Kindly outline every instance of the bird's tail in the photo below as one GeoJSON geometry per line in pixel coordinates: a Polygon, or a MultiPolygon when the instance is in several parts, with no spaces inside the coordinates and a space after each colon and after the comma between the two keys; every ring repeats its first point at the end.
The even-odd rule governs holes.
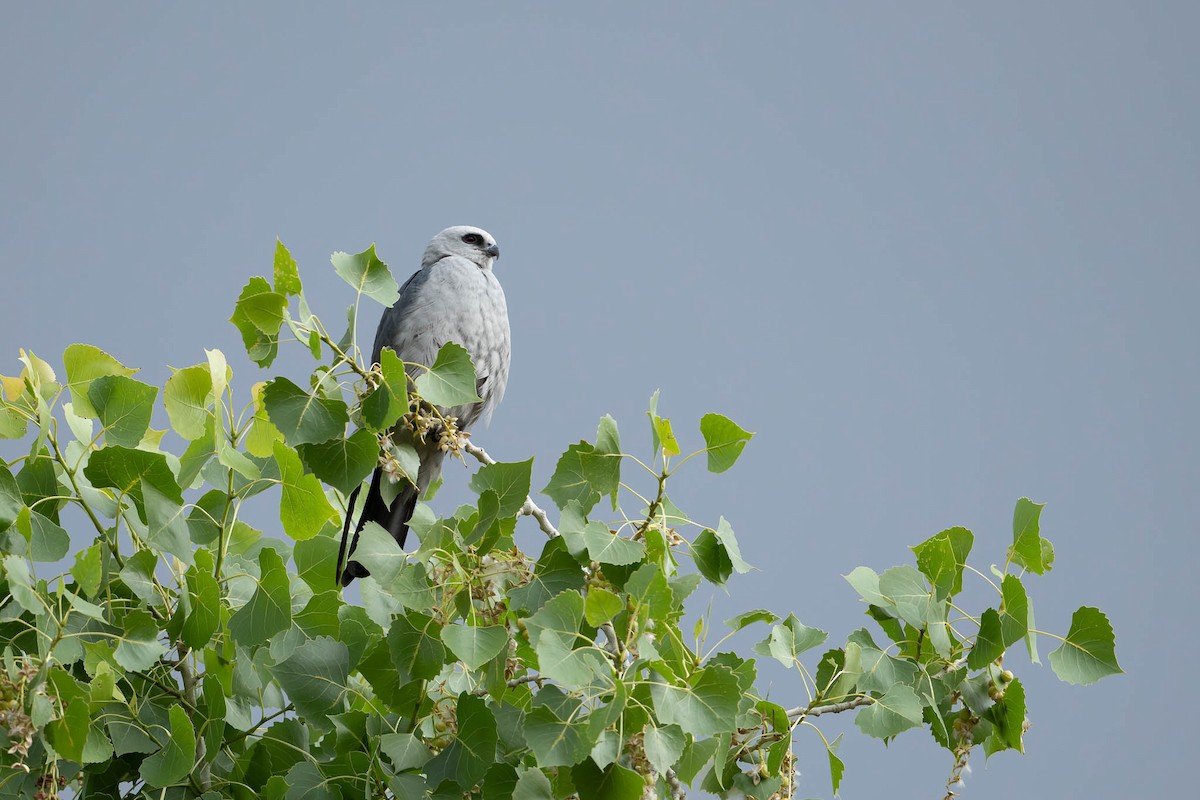
{"type": "Polygon", "coordinates": [[[376,467],[362,510],[347,551],[347,541],[355,504],[359,491],[357,487],[350,496],[339,549],[337,578],[341,586],[346,587],[356,578],[369,576],[369,571],[357,561],[347,560],[343,569],[343,558],[348,559],[356,549],[360,535],[367,522],[374,521],[391,534],[399,547],[403,548],[408,530],[408,522],[411,518],[420,493],[418,488],[407,480],[389,507],[382,496],[381,483],[383,478],[381,469],[376,467]]]}

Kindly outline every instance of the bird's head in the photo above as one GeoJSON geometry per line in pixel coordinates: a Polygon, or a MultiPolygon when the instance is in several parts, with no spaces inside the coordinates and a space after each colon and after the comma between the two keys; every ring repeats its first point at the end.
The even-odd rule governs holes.
{"type": "Polygon", "coordinates": [[[427,246],[422,261],[422,266],[426,267],[447,256],[457,256],[462,257],[476,264],[482,269],[490,269],[495,259],[499,257],[499,250],[493,236],[480,228],[469,226],[456,226],[447,228],[436,235],[427,246]]]}

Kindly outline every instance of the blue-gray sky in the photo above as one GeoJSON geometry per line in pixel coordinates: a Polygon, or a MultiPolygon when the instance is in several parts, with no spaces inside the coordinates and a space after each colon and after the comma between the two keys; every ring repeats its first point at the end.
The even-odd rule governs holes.
{"type": "MultiPolygon", "coordinates": [[[[1059,566],[1031,584],[1039,628],[1065,632],[1075,605],[1096,604],[1111,615],[1126,676],[1081,690],[1016,657],[1033,708],[1026,755],[976,759],[966,798],[1181,796],[1196,707],[1192,677],[1198,653],[1188,613],[1196,605],[1197,453],[1200,70],[1196,4],[1079,2],[1047,4],[667,4],[359,4],[351,8],[9,4],[0,31],[0,257],[4,278],[0,371],[14,374],[19,345],[54,360],[71,341],[94,342],[158,382],[217,346],[233,357],[242,347],[227,317],[247,276],[268,273],[275,236],[292,248],[319,314],[335,320],[351,297],[327,264],[331,250],[360,250],[373,241],[401,280],[416,266],[426,240],[447,224],[478,224],[497,236],[513,327],[514,366],[505,403],[477,440],[503,461],[535,456],[535,482],[544,483],[560,450],[613,412],[628,444],[646,447],[645,400],[656,387],[687,444],[701,413],[720,410],[759,434],[730,474],[683,480],[674,499],[696,518],[732,520],[748,560],[762,568],[714,599],[715,618],[765,604],[841,636],[864,622],[855,595],[840,577],[861,563],[880,569],[906,561],[907,546],[956,523],[974,529],[981,565],[1002,560],[1017,496],[1048,502],[1042,528],[1057,546],[1059,566]]],[[[885,748],[849,729],[843,796],[937,797],[950,760],[918,731],[885,748]]],[[[802,795],[829,796],[826,766],[810,740],[802,751],[802,795]]],[[[799,684],[770,671],[777,699],[799,698],[799,684]]],[[[238,357],[235,377],[243,391],[262,374],[238,357]]],[[[465,483],[461,469],[450,469],[450,498],[465,483]]]]}

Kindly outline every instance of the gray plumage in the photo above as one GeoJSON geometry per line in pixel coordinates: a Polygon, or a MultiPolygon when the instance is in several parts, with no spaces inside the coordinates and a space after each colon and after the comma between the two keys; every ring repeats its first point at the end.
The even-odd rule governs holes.
{"type": "MultiPolygon", "coordinates": [[[[431,366],[443,344],[452,341],[466,348],[477,372],[477,391],[483,402],[441,409],[442,414],[458,418],[457,428],[465,431],[481,418],[486,422],[505,393],[510,361],[510,331],[504,293],[491,268],[499,253],[494,237],[479,228],[456,225],[437,234],[426,247],[420,269],[406,281],[395,304],[382,314],[372,352],[372,360],[378,363],[383,347],[391,347],[404,362],[431,366]]],[[[435,434],[422,441],[413,437],[407,429],[398,426],[392,437],[412,443],[421,459],[416,485],[402,479],[390,504],[388,477],[377,467],[349,550],[352,554],[366,521],[377,521],[403,547],[410,519],[418,497],[440,473],[443,457],[435,434]]],[[[340,576],[343,586],[369,573],[359,563],[350,560],[340,576]]],[[[414,377],[422,371],[410,367],[409,374],[414,377]]]]}

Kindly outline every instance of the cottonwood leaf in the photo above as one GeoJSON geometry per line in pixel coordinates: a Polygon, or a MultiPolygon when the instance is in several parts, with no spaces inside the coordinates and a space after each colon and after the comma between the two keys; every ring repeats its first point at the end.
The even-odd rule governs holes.
{"type": "Polygon", "coordinates": [[[366,429],[360,429],[347,438],[335,437],[323,443],[306,443],[298,446],[297,451],[305,464],[319,479],[347,495],[373,471],[379,460],[379,447],[377,437],[366,429]]]}
{"type": "Polygon", "coordinates": [[[708,471],[718,474],[729,469],[736,462],[744,448],[754,434],[743,429],[725,416],[709,412],[701,418],[700,429],[706,444],[708,471]]]}
{"type": "Polygon", "coordinates": [[[467,351],[457,343],[447,342],[439,350],[433,364],[429,368],[414,379],[414,386],[419,396],[434,406],[446,408],[480,402],[481,398],[477,395],[477,377],[475,369],[467,351]]]}
{"type": "Polygon", "coordinates": [[[475,671],[497,656],[508,645],[508,634],[504,625],[484,626],[474,626],[462,624],[453,624],[442,627],[441,636],[442,640],[456,657],[470,670],[475,671]]]}
{"type": "Polygon", "coordinates": [[[495,761],[495,753],[498,741],[497,725],[494,715],[483,699],[464,692],[459,695],[456,712],[457,730],[451,743],[432,760],[425,765],[425,771],[431,784],[436,785],[447,779],[464,789],[469,789],[480,780],[495,761]]]}
{"type": "Polygon", "coordinates": [[[322,636],[305,642],[292,651],[291,655],[270,669],[271,674],[276,678],[299,713],[310,725],[321,722],[330,715],[341,708],[343,695],[348,691],[347,682],[349,675],[349,654],[346,645],[329,637],[322,636]]]}
{"type": "Polygon", "coordinates": [[[140,777],[151,786],[161,788],[178,784],[189,774],[192,768],[196,749],[196,740],[195,731],[185,709],[178,705],[174,705],[169,708],[169,731],[160,731],[158,735],[165,739],[160,750],[144,760],[139,769],[140,777]]]}
{"type": "Polygon", "coordinates": [[[922,724],[923,719],[921,702],[916,693],[911,687],[904,685],[894,685],[872,703],[859,711],[855,718],[855,724],[865,733],[876,738],[887,739],[895,736],[904,731],[922,724]]]}
{"type": "Polygon", "coordinates": [[[281,558],[273,548],[265,547],[260,551],[258,561],[261,573],[256,590],[247,603],[233,613],[228,624],[229,630],[237,643],[246,647],[252,647],[263,643],[276,634],[288,628],[291,623],[291,605],[290,580],[281,558]]]}
{"type": "Polygon", "coordinates": [[[651,693],[658,718],[664,723],[678,725],[684,732],[698,738],[735,731],[738,705],[741,693],[737,679],[728,668],[711,666],[694,673],[683,687],[662,683],[651,685],[651,693]]]}
{"type": "Polygon", "coordinates": [[[337,274],[359,293],[367,295],[386,307],[391,307],[399,298],[399,288],[387,265],[379,259],[373,244],[362,252],[354,255],[338,251],[331,255],[331,261],[337,274]]]}
{"type": "Polygon", "coordinates": [[[1097,608],[1083,606],[1074,612],[1067,636],[1062,645],[1050,653],[1049,659],[1053,670],[1060,679],[1071,684],[1082,685],[1091,684],[1108,675],[1123,673],[1115,657],[1115,639],[1113,629],[1106,615],[1097,608]]]}
{"type": "Polygon", "coordinates": [[[346,404],[340,400],[312,395],[285,378],[279,377],[267,383],[263,390],[263,402],[270,420],[284,437],[287,444],[294,447],[301,444],[325,442],[336,437],[342,436],[349,418],[346,404]]]}
{"type": "Polygon", "coordinates": [[[189,441],[197,440],[205,434],[206,424],[211,414],[209,409],[213,402],[213,388],[211,374],[207,365],[196,365],[174,371],[164,386],[164,403],[171,426],[180,436],[189,441]]]}
{"type": "Polygon", "coordinates": [[[83,418],[96,418],[96,411],[87,396],[91,383],[97,378],[105,376],[132,376],[137,370],[126,367],[106,352],[87,344],[71,344],[64,350],[63,359],[67,377],[67,387],[71,395],[74,412],[83,418]]]}
{"type": "Polygon", "coordinates": [[[106,443],[133,447],[139,444],[148,429],[158,392],[158,388],[121,375],[108,375],[93,379],[88,389],[87,396],[104,430],[106,443]]]}
{"type": "Polygon", "coordinates": [[[282,442],[276,441],[273,447],[274,456],[280,470],[281,497],[280,502],[280,520],[286,534],[296,540],[310,539],[318,533],[327,521],[336,516],[337,512],[329,502],[316,476],[304,472],[300,457],[295,451],[282,442]]]}

